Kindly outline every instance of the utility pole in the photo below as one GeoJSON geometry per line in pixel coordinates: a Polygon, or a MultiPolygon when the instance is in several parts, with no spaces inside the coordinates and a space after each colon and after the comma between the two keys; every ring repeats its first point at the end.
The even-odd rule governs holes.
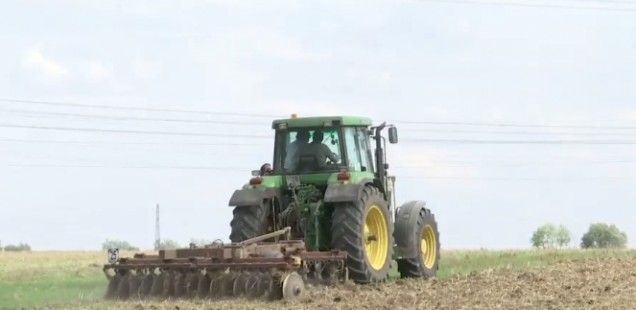
{"type": "Polygon", "coordinates": [[[155,250],[159,250],[161,244],[160,231],[160,209],[159,204],[157,204],[156,209],[156,220],[155,239],[155,250]]]}

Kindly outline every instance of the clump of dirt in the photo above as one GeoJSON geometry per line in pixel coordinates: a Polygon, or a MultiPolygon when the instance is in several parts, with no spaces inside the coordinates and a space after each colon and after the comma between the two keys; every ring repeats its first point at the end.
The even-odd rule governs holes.
{"type": "Polygon", "coordinates": [[[404,309],[633,309],[636,304],[636,259],[628,260],[607,259],[569,262],[562,262],[550,266],[528,270],[516,270],[510,269],[476,272],[443,280],[398,280],[380,285],[323,287],[310,288],[304,297],[291,302],[280,301],[272,302],[233,300],[215,302],[211,301],[163,303],[157,308],[164,309],[236,309],[387,309],[393,310],[404,309]]]}

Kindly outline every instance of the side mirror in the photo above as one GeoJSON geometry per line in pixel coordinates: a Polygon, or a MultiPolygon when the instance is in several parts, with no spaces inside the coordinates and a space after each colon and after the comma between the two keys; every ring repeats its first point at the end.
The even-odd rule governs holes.
{"type": "Polygon", "coordinates": [[[389,142],[392,144],[396,144],[398,141],[398,137],[397,128],[395,127],[390,127],[388,130],[389,138],[389,142]]]}
{"type": "Polygon", "coordinates": [[[252,170],[251,173],[251,175],[255,177],[260,176],[260,170],[252,170]]]}

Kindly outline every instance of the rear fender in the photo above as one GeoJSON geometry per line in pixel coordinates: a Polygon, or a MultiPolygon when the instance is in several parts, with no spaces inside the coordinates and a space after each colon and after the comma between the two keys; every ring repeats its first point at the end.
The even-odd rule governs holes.
{"type": "Polygon", "coordinates": [[[282,178],[279,176],[268,175],[270,176],[263,176],[261,184],[253,186],[254,185],[246,184],[241,189],[235,190],[230,199],[228,205],[237,207],[244,206],[253,206],[262,204],[264,200],[276,197],[280,197],[280,190],[282,183],[282,178]]]}
{"type": "Polygon", "coordinates": [[[323,201],[327,203],[350,202],[359,200],[361,196],[363,190],[366,185],[375,183],[373,179],[362,179],[359,183],[349,184],[336,183],[328,185],[328,186],[325,192],[323,201]]]}
{"type": "Polygon", "coordinates": [[[241,207],[242,206],[249,206],[260,205],[264,200],[273,198],[279,196],[280,190],[279,188],[272,188],[256,187],[254,188],[246,188],[235,190],[229,201],[229,206],[241,207]]]}

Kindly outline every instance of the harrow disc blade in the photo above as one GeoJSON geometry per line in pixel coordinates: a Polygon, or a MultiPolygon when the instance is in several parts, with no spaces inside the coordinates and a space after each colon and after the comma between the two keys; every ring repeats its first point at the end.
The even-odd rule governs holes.
{"type": "Polygon", "coordinates": [[[208,296],[212,297],[213,298],[223,296],[223,284],[222,286],[223,275],[221,274],[213,274],[210,281],[209,288],[209,292],[208,296]]]}
{"type": "Polygon", "coordinates": [[[198,288],[199,280],[198,276],[201,274],[193,273],[188,273],[188,274],[185,278],[186,294],[189,298],[193,298],[197,297],[198,293],[198,288]]]}
{"type": "Polygon", "coordinates": [[[179,272],[175,272],[174,283],[174,296],[177,298],[183,297],[186,293],[187,292],[186,287],[186,277],[183,273],[179,272]]]}
{"type": "Polygon", "coordinates": [[[283,280],[282,287],[282,296],[284,300],[289,300],[297,298],[303,294],[305,290],[304,282],[301,276],[297,272],[292,272],[285,276],[283,280]]]}
{"type": "Polygon", "coordinates": [[[131,276],[130,274],[126,274],[126,275],[122,277],[118,284],[117,293],[117,297],[120,299],[124,300],[128,299],[130,292],[130,288],[131,276]]]}
{"type": "Polygon", "coordinates": [[[154,278],[151,285],[150,295],[158,297],[163,295],[163,291],[164,283],[166,276],[164,272],[162,272],[159,274],[154,276],[154,278]]]}
{"type": "Polygon", "coordinates": [[[164,274],[163,287],[162,291],[164,299],[165,298],[166,298],[174,296],[175,280],[175,272],[171,271],[165,271],[164,274]]]}
{"type": "Polygon", "coordinates": [[[129,286],[129,297],[133,298],[137,298],[140,297],[141,293],[141,288],[142,282],[144,278],[143,274],[139,273],[138,274],[130,275],[129,286]]]}
{"type": "Polygon", "coordinates": [[[239,276],[239,274],[235,273],[230,273],[223,277],[222,276],[221,282],[222,292],[220,296],[233,296],[234,286],[235,282],[239,276]]]}
{"type": "Polygon", "coordinates": [[[249,298],[255,298],[259,296],[259,290],[258,284],[259,286],[259,280],[261,275],[259,273],[255,273],[250,275],[246,282],[245,289],[246,293],[249,298]]]}
{"type": "Polygon", "coordinates": [[[233,288],[233,295],[234,297],[238,297],[243,296],[246,292],[246,288],[247,280],[249,279],[250,275],[249,273],[243,273],[241,274],[235,278],[233,288]]]}
{"type": "Polygon", "coordinates": [[[117,298],[117,294],[119,283],[121,280],[121,275],[117,274],[116,273],[109,281],[107,291],[105,295],[106,300],[107,299],[115,299],[117,298]]]}
{"type": "Polygon", "coordinates": [[[272,275],[267,273],[262,273],[264,274],[259,275],[257,290],[257,295],[258,297],[262,297],[269,293],[271,290],[273,285],[273,279],[272,275]]]}
{"type": "Polygon", "coordinates": [[[209,275],[207,274],[200,274],[198,277],[198,282],[199,280],[197,287],[198,287],[198,291],[197,296],[200,298],[204,298],[208,296],[209,294],[209,290],[211,279],[209,275]]]}
{"type": "Polygon", "coordinates": [[[140,295],[143,297],[148,296],[152,293],[152,289],[156,276],[153,272],[150,273],[144,277],[141,283],[140,295]]]}

